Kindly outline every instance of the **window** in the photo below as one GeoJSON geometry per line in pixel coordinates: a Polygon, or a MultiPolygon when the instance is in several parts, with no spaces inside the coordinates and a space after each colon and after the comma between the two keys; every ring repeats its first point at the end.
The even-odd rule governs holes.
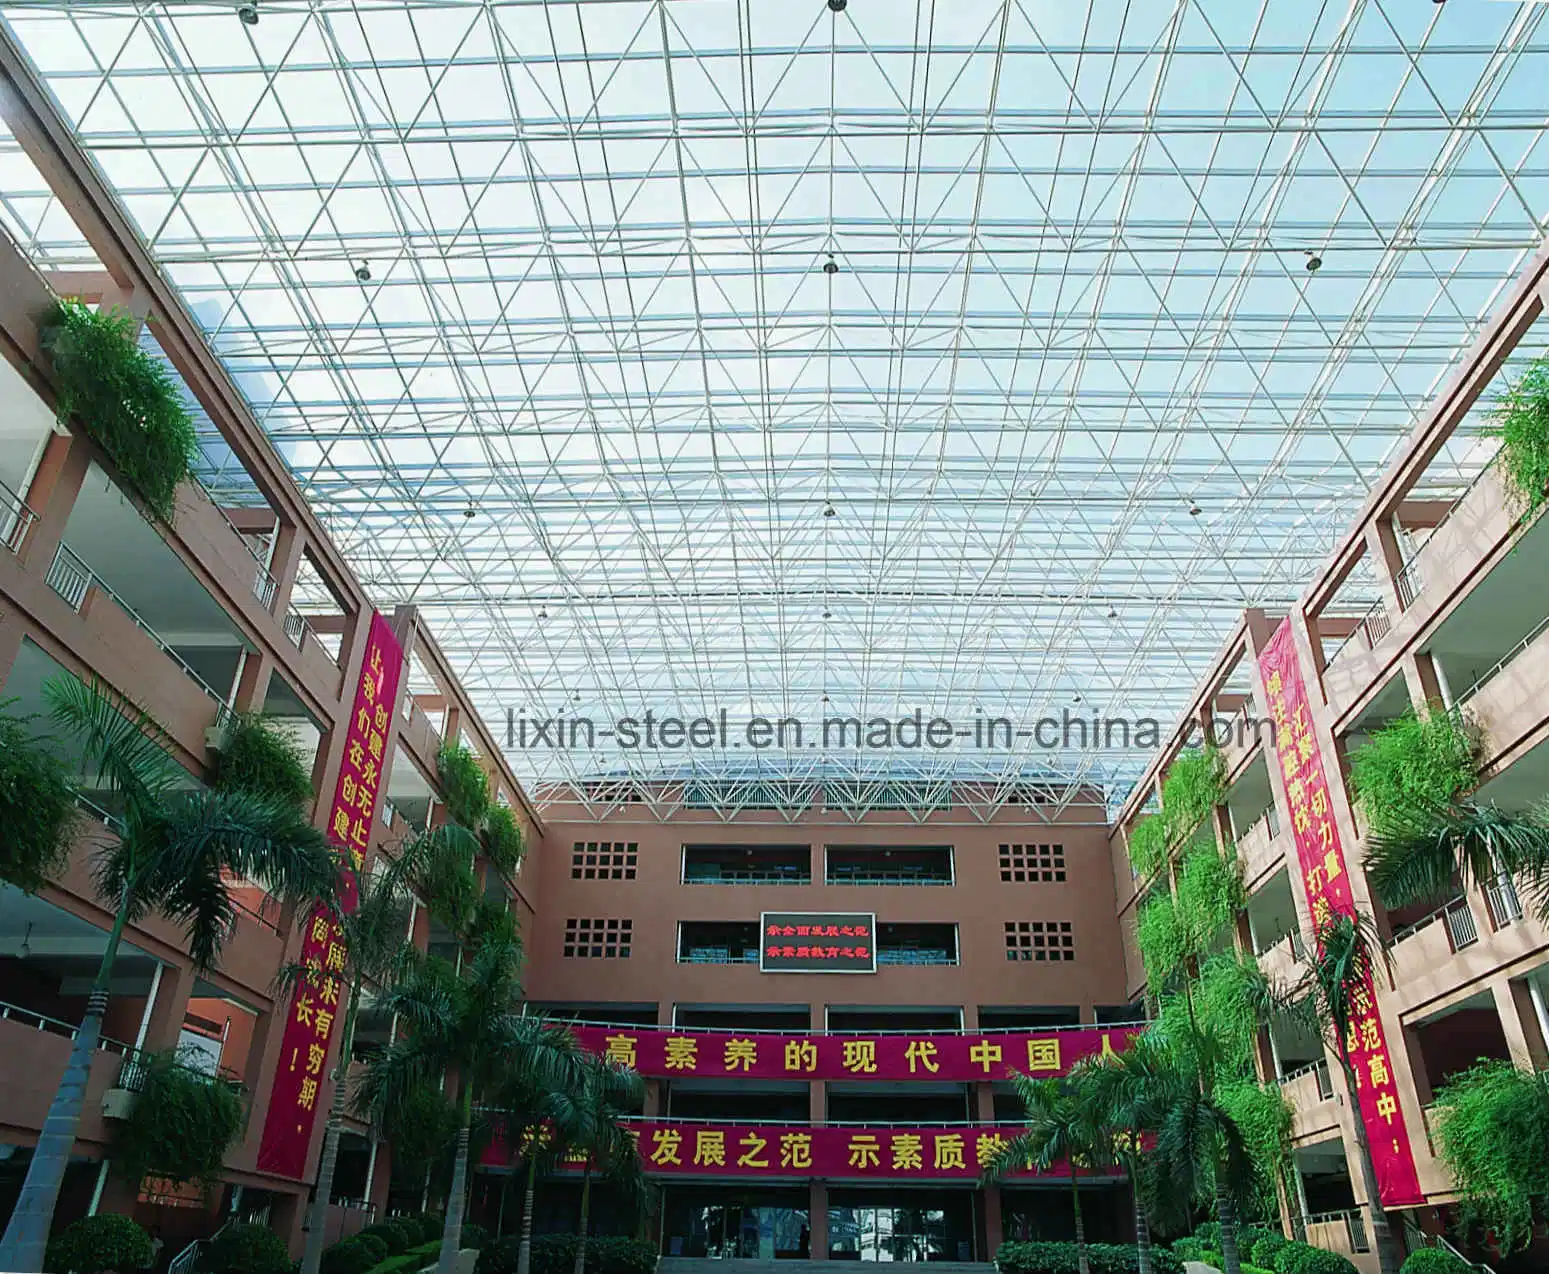
{"type": "Polygon", "coordinates": [[[1004,922],[1007,961],[1074,961],[1072,924],[1068,922],[1040,921],[1004,922]]]}
{"type": "Polygon", "coordinates": [[[629,958],[632,939],[632,920],[607,918],[571,918],[566,921],[563,955],[568,958],[629,958]]]}
{"type": "Polygon", "coordinates": [[[590,880],[631,880],[636,878],[637,856],[638,846],[636,842],[575,842],[573,847],[572,866],[572,878],[590,880]]]}
{"type": "Polygon", "coordinates": [[[1063,844],[1002,844],[999,848],[1000,875],[1003,882],[1064,882],[1066,878],[1063,844]]]}

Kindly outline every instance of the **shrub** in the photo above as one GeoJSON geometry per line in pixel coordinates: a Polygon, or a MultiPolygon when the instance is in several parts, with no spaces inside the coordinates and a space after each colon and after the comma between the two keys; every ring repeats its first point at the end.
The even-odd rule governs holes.
{"type": "MultiPolygon", "coordinates": [[[[1071,1242],[1004,1242],[996,1254],[996,1263],[1004,1274],[1078,1274],[1079,1268],[1076,1243],[1071,1242]]],[[[1093,1274],[1135,1274],[1138,1269],[1138,1250],[1134,1245],[1086,1244],[1089,1267],[1093,1274]]],[[[1152,1246],[1152,1265],[1154,1274],[1183,1274],[1182,1258],[1164,1247],[1152,1246]]]]}
{"type": "Polygon", "coordinates": [[[153,1256],[152,1240],[146,1230],[129,1218],[118,1214],[103,1213],[79,1219],[68,1226],[47,1244],[44,1267],[52,1274],[135,1274],[151,1263],[153,1256]]]}
{"type": "Polygon", "coordinates": [[[1298,1241],[1289,1241],[1277,1252],[1273,1268],[1279,1274],[1358,1274],[1355,1265],[1342,1255],[1298,1241]]]}
{"type": "Polygon", "coordinates": [[[366,1274],[387,1258],[386,1244],[380,1237],[362,1231],[333,1244],[323,1252],[321,1262],[321,1274],[366,1274]]]}
{"type": "Polygon", "coordinates": [[[488,777],[472,752],[464,746],[444,744],[437,755],[437,768],[443,801],[452,819],[470,831],[481,827],[489,810],[491,797],[488,777]]]}
{"type": "Polygon", "coordinates": [[[435,1257],[439,1252],[441,1242],[440,1238],[435,1238],[420,1243],[410,1248],[408,1254],[423,1257],[435,1257]]]}
{"type": "Polygon", "coordinates": [[[1498,399],[1491,413],[1491,425],[1488,434],[1501,440],[1497,463],[1528,515],[1535,513],[1549,497],[1549,359],[1540,358],[1498,399]]]}
{"type": "Polygon", "coordinates": [[[1458,713],[1435,706],[1422,718],[1411,709],[1373,733],[1350,757],[1351,783],[1356,800],[1373,831],[1404,828],[1448,805],[1478,783],[1477,743],[1458,713]]]}
{"type": "Polygon", "coordinates": [[[293,1264],[283,1239],[265,1226],[256,1224],[231,1224],[215,1235],[201,1251],[200,1268],[210,1274],[290,1274],[293,1264]]]}
{"type": "Polygon", "coordinates": [[[408,1252],[389,1257],[371,1268],[368,1274],[415,1274],[427,1264],[434,1261],[434,1256],[429,1257],[415,1252],[408,1252]]]}
{"type": "Polygon", "coordinates": [[[1239,1268],[1241,1274],[1274,1274],[1273,1270],[1268,1270],[1263,1267],[1248,1263],[1240,1263],[1239,1268]]]}
{"type": "Polygon", "coordinates": [[[525,853],[525,842],[513,812],[508,806],[496,804],[489,807],[481,833],[481,840],[486,854],[499,870],[508,875],[514,873],[520,865],[525,853]]]}
{"type": "Polygon", "coordinates": [[[1197,1226],[1192,1236],[1208,1249],[1219,1249],[1221,1245],[1221,1226],[1219,1221],[1206,1221],[1197,1226]]]}
{"type": "Polygon", "coordinates": [[[1209,1248],[1205,1248],[1198,1259],[1203,1263],[1213,1267],[1218,1270],[1224,1269],[1225,1265],[1224,1258],[1221,1252],[1209,1248]]]}
{"type": "Polygon", "coordinates": [[[1420,1248],[1410,1254],[1401,1268],[1400,1274],[1476,1274],[1476,1267],[1444,1248],[1420,1248]]]}
{"type": "Polygon", "coordinates": [[[1206,1247],[1205,1243],[1199,1238],[1191,1235],[1179,1238],[1171,1243],[1171,1252],[1181,1260],[1186,1261],[1201,1261],[1206,1247]]]}
{"type": "Polygon", "coordinates": [[[475,1249],[482,1250],[489,1243],[489,1235],[486,1228],[476,1223],[465,1222],[462,1226],[459,1237],[459,1249],[475,1249]]]}
{"type": "Polygon", "coordinates": [[[315,797],[310,778],[310,767],[295,736],[275,719],[260,713],[244,713],[238,715],[228,730],[212,770],[212,785],[222,791],[237,791],[285,802],[309,811],[315,797]]]}
{"type": "Polygon", "coordinates": [[[1273,1269],[1275,1256],[1288,1242],[1282,1234],[1275,1232],[1265,1232],[1253,1244],[1249,1258],[1256,1266],[1273,1269]]]}
{"type": "Polygon", "coordinates": [[[1161,794],[1163,813],[1168,829],[1173,837],[1185,836],[1198,826],[1225,795],[1225,767],[1220,752],[1209,746],[1183,751],[1174,761],[1162,783],[1161,794]]]}
{"type": "Polygon", "coordinates": [[[181,1062],[174,1049],[146,1056],[144,1077],[131,1109],[115,1136],[112,1145],[113,1166],[134,1182],[149,1174],[181,1182],[210,1182],[219,1178],[226,1153],[241,1136],[244,1109],[237,1089],[232,1083],[203,1073],[181,1062]]]}
{"type": "Polygon", "coordinates": [[[0,823],[6,830],[0,841],[0,877],[28,893],[36,892],[66,862],[70,836],[76,816],[75,794],[67,767],[30,728],[35,715],[17,716],[7,711],[14,699],[0,704],[0,823]]]}
{"type": "Polygon", "coordinates": [[[73,418],[109,457],[125,481],[155,517],[167,523],[173,519],[178,485],[189,476],[199,451],[195,427],[171,369],[138,347],[134,318],[120,309],[94,310],[78,299],[63,299],[43,322],[42,341],[53,361],[57,414],[62,423],[73,418]]]}
{"type": "Polygon", "coordinates": [[[430,1211],[419,1213],[416,1218],[419,1224],[422,1243],[439,1242],[443,1234],[445,1223],[444,1213],[430,1211]]]}
{"type": "Polygon", "coordinates": [[[1549,1208],[1549,1072],[1525,1073],[1506,1061],[1483,1061],[1451,1078],[1436,1095],[1434,1123],[1438,1154],[1447,1167],[1459,1194],[1463,1222],[1492,1230],[1504,1252],[1529,1242],[1536,1222],[1549,1208]]]}
{"type": "MultiPolygon", "coordinates": [[[[420,1172],[441,1159],[451,1147],[458,1131],[459,1115],[454,1103],[438,1090],[425,1083],[411,1089],[398,1104],[389,1109],[383,1121],[383,1133],[392,1145],[395,1161],[407,1171],[420,1172]]],[[[420,1242],[441,1236],[442,1223],[440,1217],[428,1221],[423,1217],[414,1218],[420,1242]]]]}
{"type": "MultiPolygon", "coordinates": [[[[653,1274],[657,1263],[657,1253],[654,1243],[618,1236],[595,1236],[588,1239],[585,1263],[586,1274],[653,1274]]],[[[576,1237],[568,1234],[539,1235],[532,1239],[531,1274],[572,1274],[577,1244],[576,1237]]],[[[496,1240],[482,1250],[474,1274],[515,1274],[520,1238],[511,1236],[496,1240]]],[[[1157,1274],[1169,1274],[1159,1269],[1157,1274]]]]}

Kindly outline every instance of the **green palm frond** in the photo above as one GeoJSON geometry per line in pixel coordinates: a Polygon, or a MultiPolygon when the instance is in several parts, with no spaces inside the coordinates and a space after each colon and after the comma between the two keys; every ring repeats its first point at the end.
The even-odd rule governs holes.
{"type": "Polygon", "coordinates": [[[53,721],[80,744],[87,767],[95,770],[111,791],[122,796],[130,804],[150,804],[188,776],[171,757],[173,744],[163,728],[144,710],[129,702],[99,680],[88,682],[67,674],[49,679],[43,687],[53,721]]]}

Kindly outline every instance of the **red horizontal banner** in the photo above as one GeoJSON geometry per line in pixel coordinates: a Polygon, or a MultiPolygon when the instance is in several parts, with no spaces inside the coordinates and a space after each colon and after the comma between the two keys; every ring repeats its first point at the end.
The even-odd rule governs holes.
{"type": "MultiPolygon", "coordinates": [[[[680,1123],[668,1120],[643,1120],[630,1123],[645,1171],[652,1176],[756,1177],[789,1179],[918,1180],[978,1180],[985,1164],[1018,1128],[992,1125],[883,1127],[796,1126],[680,1123]]],[[[505,1167],[511,1162],[504,1142],[498,1140],[487,1149],[481,1161],[484,1166],[505,1167]]],[[[1069,1169],[1059,1163],[1047,1175],[1065,1175],[1069,1169]]],[[[1040,1175],[1030,1170],[1011,1175],[1040,1175]]]]}
{"type": "Polygon", "coordinates": [[[1079,1059],[1123,1050],[1140,1027],[1086,1028],[1035,1033],[827,1035],[701,1032],[652,1027],[610,1027],[578,1025],[571,1028],[583,1049],[609,1057],[652,1078],[684,1077],[963,1082],[1004,1079],[1013,1071],[1044,1077],[1065,1074],[1079,1059]]]}

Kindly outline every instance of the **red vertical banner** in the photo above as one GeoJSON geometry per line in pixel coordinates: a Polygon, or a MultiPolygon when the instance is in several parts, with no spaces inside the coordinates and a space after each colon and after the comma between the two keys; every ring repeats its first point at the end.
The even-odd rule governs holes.
{"type": "MultiPolygon", "coordinates": [[[[315,977],[295,989],[289,1004],[273,1086],[257,1158],[258,1169],[294,1179],[303,1178],[318,1106],[338,1031],[342,1030],[345,954],[338,925],[321,905],[306,918],[298,961],[317,972],[315,977]]],[[[402,647],[381,614],[372,615],[360,677],[345,732],[343,756],[326,828],[332,841],[360,868],[368,851],[377,810],[385,751],[391,742],[394,709],[403,666],[402,647]]],[[[342,903],[350,911],[356,902],[352,877],[345,877],[342,903]]]]}
{"type": "MultiPolygon", "coordinates": [[[[1298,862],[1316,929],[1335,913],[1353,915],[1357,911],[1331,800],[1290,619],[1283,622],[1259,656],[1259,665],[1276,730],[1274,763],[1280,766],[1285,783],[1298,862]]],[[[1355,1012],[1346,1045],[1357,1079],[1360,1113],[1370,1145],[1383,1206],[1411,1207],[1424,1201],[1395,1084],[1384,1030],[1376,1004],[1370,973],[1355,994],[1355,1012]]]]}

